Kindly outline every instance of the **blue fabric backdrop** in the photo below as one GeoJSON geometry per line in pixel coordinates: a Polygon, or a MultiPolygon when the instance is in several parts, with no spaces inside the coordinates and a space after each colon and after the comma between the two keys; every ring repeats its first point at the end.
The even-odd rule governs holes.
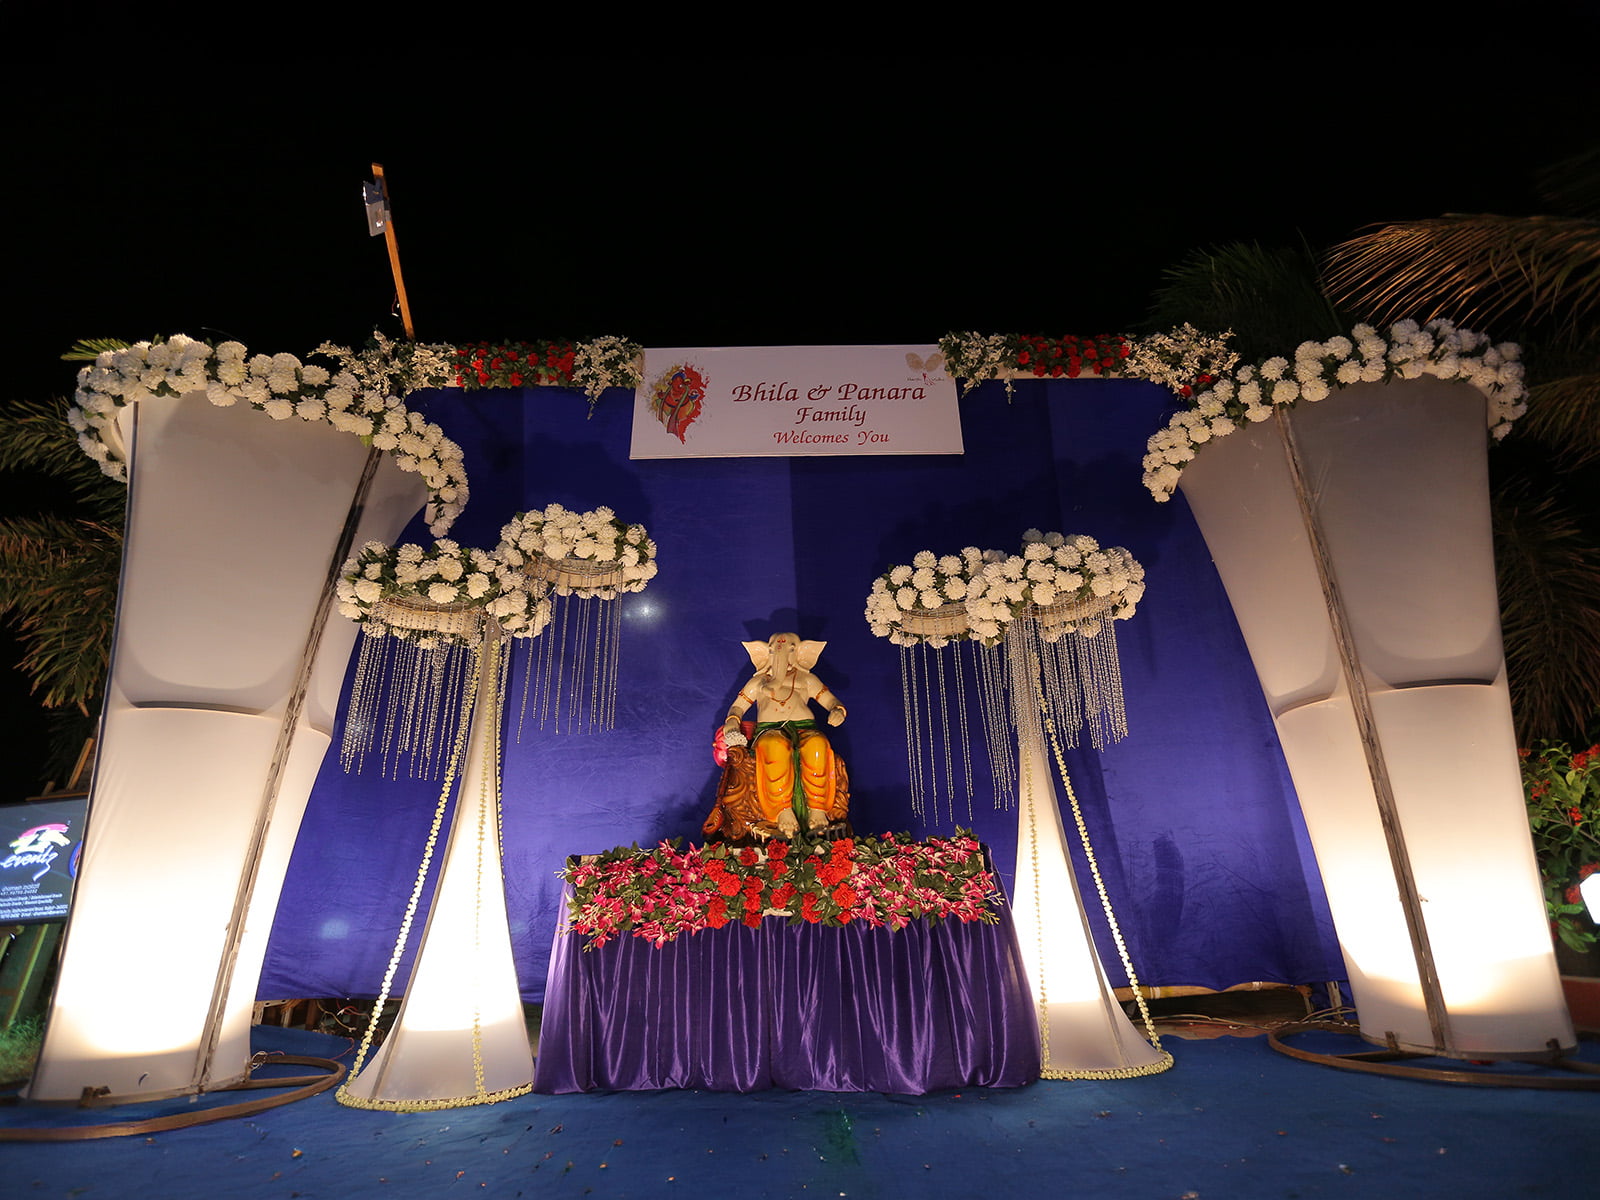
{"type": "MultiPolygon", "coordinates": [[[[623,520],[645,524],[659,546],[660,573],[644,593],[625,598],[616,730],[603,734],[552,733],[527,720],[518,739],[521,677],[512,677],[505,768],[505,873],[519,974],[526,999],[541,1000],[560,893],[556,873],[567,855],[681,835],[694,840],[716,790],[709,739],[750,668],[739,642],[788,628],[829,643],[818,670],[850,711],[834,738],[851,767],[855,829],[948,832],[949,820],[918,824],[910,811],[897,649],[870,634],[862,614],[872,577],[921,549],[1016,548],[1026,527],[1086,534],[1128,548],[1147,569],[1147,593],[1134,619],[1118,624],[1130,736],[1105,752],[1076,751],[1070,765],[1108,888],[1143,983],[1221,987],[1252,980],[1305,982],[1343,977],[1325,899],[1276,738],[1225,595],[1182,498],[1157,506],[1139,482],[1145,438],[1166,418],[1168,393],[1145,382],[1091,380],[1020,383],[1010,403],[1000,385],[985,385],[961,402],[965,455],[629,461],[630,396],[608,392],[589,419],[583,397],[563,391],[437,392],[422,405],[466,450],[473,497],[451,536],[490,549],[513,512],[557,502],[578,510],[609,504],[623,520]]],[[[431,821],[438,785],[344,773],[331,753],[312,795],[275,924],[259,991],[261,998],[376,994],[431,821]]],[[[986,776],[967,816],[961,801],[956,816],[989,844],[1009,888],[1015,857],[1015,813],[994,810],[986,776]]],[[[1102,958],[1116,983],[1122,972],[1094,913],[1102,958]]],[[[417,521],[404,540],[429,540],[417,521]]]]}

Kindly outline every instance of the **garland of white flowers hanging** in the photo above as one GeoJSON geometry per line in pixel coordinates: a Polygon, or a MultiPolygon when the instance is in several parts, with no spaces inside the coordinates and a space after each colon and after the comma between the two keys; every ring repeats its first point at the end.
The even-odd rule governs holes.
{"type": "Polygon", "coordinates": [[[1194,458],[1198,448],[1249,423],[1267,420],[1277,408],[1319,402],[1346,385],[1428,377],[1469,382],[1487,397],[1486,424],[1493,439],[1502,439],[1526,409],[1520,348],[1512,343],[1492,345],[1487,337],[1439,319],[1420,326],[1413,320],[1400,321],[1384,333],[1367,324],[1356,324],[1350,335],[1300,343],[1292,358],[1277,356],[1239,367],[1197,391],[1180,391],[1189,404],[1149,439],[1143,463],[1143,482],[1158,502],[1170,499],[1185,465],[1194,458]]]}
{"type": "Polygon", "coordinates": [[[126,450],[116,426],[119,409],[149,397],[203,393],[213,406],[228,407],[242,402],[276,420],[319,421],[368,440],[403,470],[420,473],[430,493],[427,521],[434,536],[443,536],[467,502],[468,488],[461,450],[439,427],[406,408],[403,397],[416,388],[444,386],[452,375],[448,347],[391,341],[375,333],[373,347],[358,352],[325,343],[314,352],[334,358],[340,366],[334,372],[284,353],[250,355],[243,344],[228,340],[216,346],[180,335],[100,350],[93,363],[80,369],[74,405],[68,409],[68,421],[77,432],[80,446],[112,478],[126,480],[126,450]]]}
{"type": "Polygon", "coordinates": [[[608,506],[577,513],[553,503],[543,509],[519,513],[502,528],[497,558],[550,588],[553,599],[550,635],[538,641],[524,677],[523,717],[527,715],[530,691],[535,688],[538,723],[571,732],[575,727],[606,730],[614,727],[621,626],[620,595],[642,591],[657,572],[655,545],[642,525],[622,523],[608,506]]]}
{"type": "MultiPolygon", "coordinates": [[[[427,549],[413,543],[394,547],[371,541],[343,565],[335,594],[340,614],[359,623],[362,633],[341,750],[341,763],[347,771],[361,769],[369,755],[377,751],[384,773],[395,774],[400,758],[409,759],[412,777],[438,778],[462,717],[461,704],[491,622],[509,639],[535,638],[549,622],[548,583],[530,578],[492,553],[442,540],[427,549]]],[[[502,654],[507,641],[496,640],[502,654]]]]}
{"type": "Polygon", "coordinates": [[[973,788],[967,695],[974,690],[998,806],[1014,795],[1016,780],[1012,689],[1040,687],[1067,745],[1077,745],[1078,731],[1086,727],[1097,750],[1127,735],[1114,621],[1131,617],[1144,593],[1144,570],[1125,548],[1100,546],[1094,538],[1029,529],[1017,554],[968,547],[953,556],[920,551],[910,564],[895,565],[873,582],[865,614],[872,632],[900,647],[903,702],[913,809],[919,816],[938,815],[941,790],[952,822],[957,794],[964,795],[970,820],[973,788]],[[1038,679],[1017,679],[1020,664],[1032,664],[1038,679]],[[954,766],[959,755],[961,787],[954,766]]]}

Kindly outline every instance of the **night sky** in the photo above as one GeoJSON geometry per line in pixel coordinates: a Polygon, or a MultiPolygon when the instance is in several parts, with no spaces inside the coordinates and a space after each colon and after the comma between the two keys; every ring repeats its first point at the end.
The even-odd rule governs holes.
{"type": "MultiPolygon", "coordinates": [[[[1409,66],[1380,92],[1352,93],[1346,73],[1281,65],[1222,90],[1207,68],[1176,72],[1132,59],[1122,75],[1083,68],[767,60],[677,77],[605,59],[513,72],[509,101],[463,105],[450,71],[314,96],[283,74],[270,86],[172,88],[11,73],[0,85],[6,184],[0,191],[0,262],[14,302],[1,332],[9,369],[0,400],[71,393],[73,367],[56,359],[78,337],[182,333],[304,355],[324,339],[358,344],[375,328],[400,333],[383,239],[367,237],[359,192],[373,160],[385,164],[417,335],[427,341],[621,334],[650,346],[932,342],[949,329],[1087,334],[1135,328],[1163,269],[1191,248],[1241,240],[1325,247],[1370,223],[1456,211],[1537,212],[1532,169],[1595,138],[1596,101],[1586,89],[1492,79],[1487,71],[1409,66]]],[[[21,754],[0,779],[0,801],[36,791],[21,754]]],[[[0,512],[24,512],[41,497],[12,483],[0,491],[0,512]]],[[[35,728],[13,715],[7,743],[22,745],[35,728]]]]}

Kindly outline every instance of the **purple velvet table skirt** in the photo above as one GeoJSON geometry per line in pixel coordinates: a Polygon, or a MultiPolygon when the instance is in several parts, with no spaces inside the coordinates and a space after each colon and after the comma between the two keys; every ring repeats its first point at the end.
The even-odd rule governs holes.
{"type": "Polygon", "coordinates": [[[584,953],[581,937],[557,934],[548,974],[534,1089],[545,1093],[676,1088],[742,1092],[776,1088],[921,1094],[939,1088],[1021,1086],[1039,1077],[1038,1030],[1008,908],[1002,908],[1000,925],[917,922],[898,932],[861,926],[788,925],[784,918],[769,917],[755,930],[737,924],[680,938],[658,949],[631,935],[584,953]]]}

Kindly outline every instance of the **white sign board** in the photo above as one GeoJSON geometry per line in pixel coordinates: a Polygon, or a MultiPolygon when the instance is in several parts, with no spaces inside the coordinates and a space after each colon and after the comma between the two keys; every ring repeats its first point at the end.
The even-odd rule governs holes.
{"type": "Polygon", "coordinates": [[[945,370],[936,346],[900,346],[689,348],[646,350],[643,380],[636,393],[630,457],[634,459],[688,457],[800,456],[878,454],[960,454],[963,449],[955,385],[945,370]]]}

